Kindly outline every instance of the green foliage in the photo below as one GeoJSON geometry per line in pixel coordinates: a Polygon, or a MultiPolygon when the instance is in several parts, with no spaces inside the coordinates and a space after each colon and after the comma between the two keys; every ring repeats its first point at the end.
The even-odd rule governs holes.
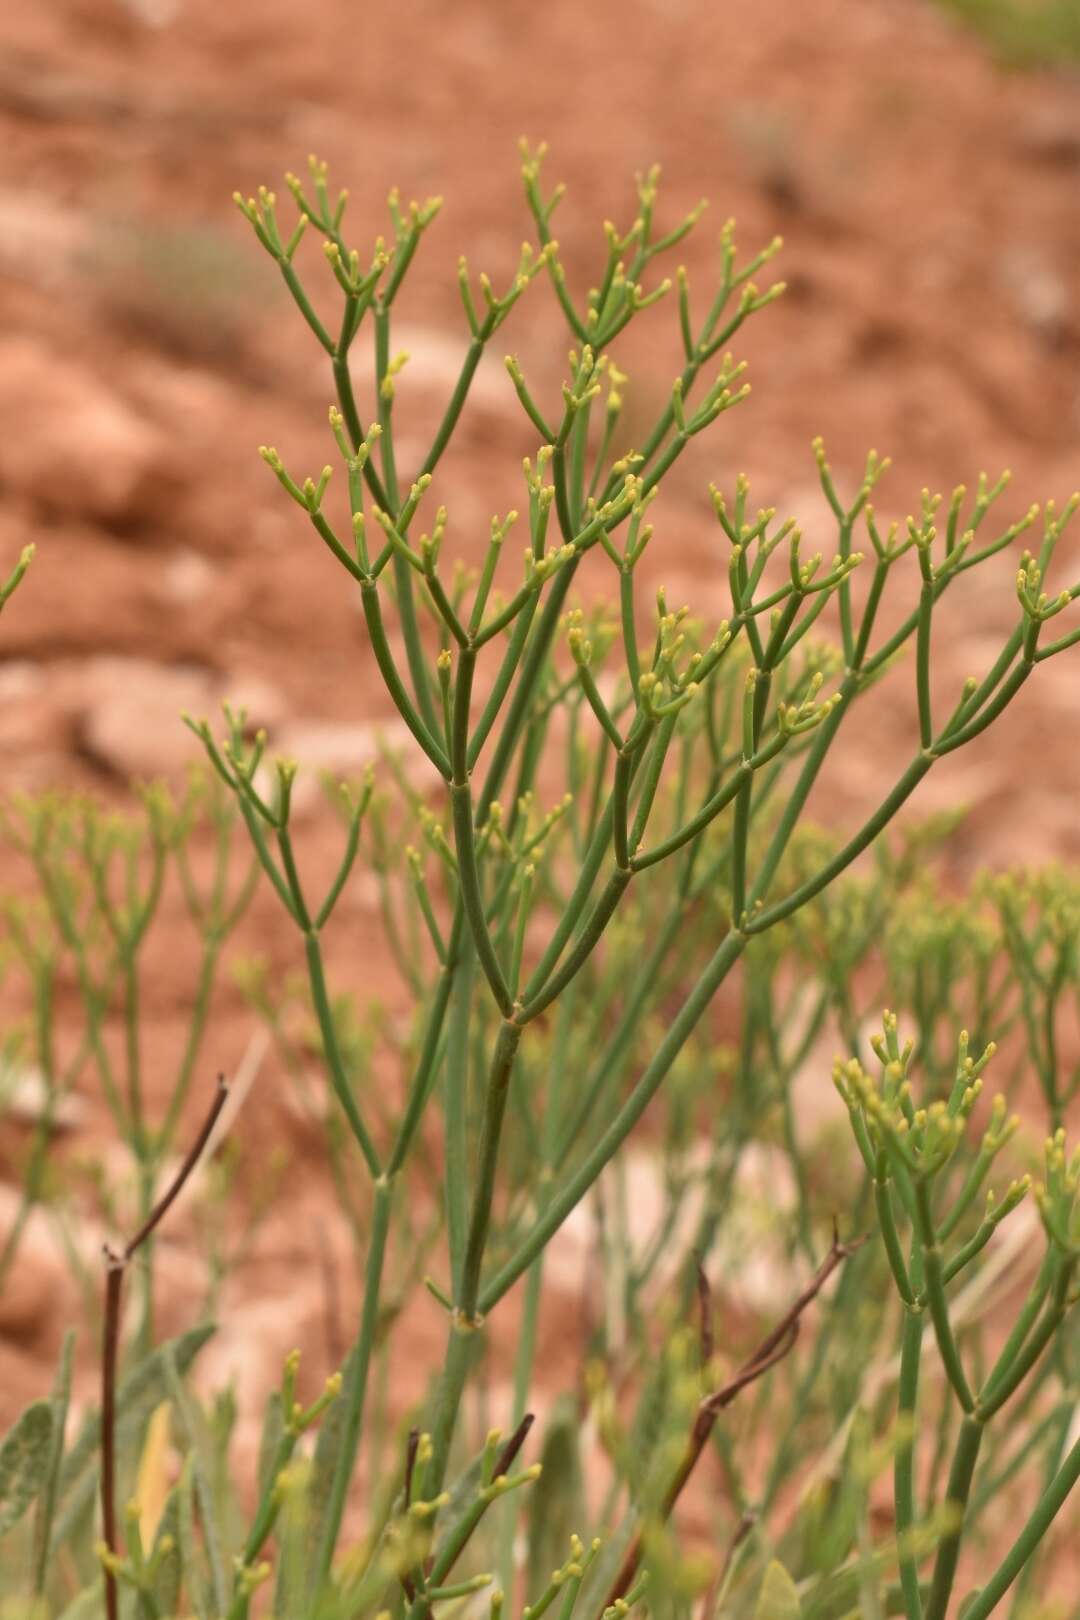
{"type": "MultiPolygon", "coordinates": [[[[339,817],[337,870],[318,891],[293,793],[298,769],[226,708],[223,730],[188,716],[208,765],[179,804],[154,786],[126,818],[54,794],[10,808],[6,837],[35,875],[40,901],[5,905],[10,949],[35,1013],[26,1038],[48,1101],[25,1167],[23,1209],[0,1266],[12,1265],[31,1208],[76,1219],[64,1177],[49,1180],[56,1111],[77,1085],[96,1081],[131,1160],[135,1211],[99,1180],[106,1218],[129,1235],[106,1253],[102,1406],[66,1441],[71,1361],[22,1424],[42,1427],[36,1448],[12,1450],[16,1505],[0,1593],[69,1617],[319,1620],[486,1611],[616,1620],[641,1603],[660,1616],[944,1619],[968,1546],[982,1585],[964,1612],[981,1620],[1015,1580],[1030,1582],[1074,1478],[1078,1161],[1066,1159],[1061,1126],[1080,1079],[1061,1056],[1080,981],[1080,907],[1062,873],[1010,874],[951,897],[927,866],[953,824],[889,829],[935,761],[979,738],[1043,661],[1080,642],[1080,629],[1045,630],[1080,593],[1043,587],[1080,498],[998,522],[1008,477],[920,500],[905,524],[882,525],[871,499],[889,464],[872,452],[850,493],[813,446],[836,554],[805,557],[798,523],[752,506],[746,478],[708,490],[730,605],[715,624],[638,589],[656,497],[690,442],[714,431],[749,392],[728,343],[783,287],[754,284],[779,242],[740,265],[730,223],[720,233],[718,287],[700,306],[683,270],[657,280],[657,262],[698,225],[701,209],[661,230],[655,170],[642,177],[628,228],[607,223],[591,289],[575,295],[559,256],[539,153],[524,150],[522,174],[534,235],[503,292],[460,266],[466,340],[462,369],[428,449],[403,477],[397,419],[409,396],[392,340],[398,296],[439,204],[390,205],[391,238],[354,248],[322,163],[288,182],[298,220],[283,227],[272,192],[238,203],[331,366],[330,463],[305,478],[268,445],[262,459],[358,593],[374,664],[414,750],[359,784],[331,785],[339,817]],[[355,1244],[360,1312],[341,1368],[310,1388],[294,1353],[266,1399],[254,1481],[237,1473],[233,1392],[205,1397],[188,1376],[210,1322],[157,1344],[154,1235],[219,1124],[222,1088],[194,1139],[180,1125],[196,1083],[221,955],[259,882],[294,934],[296,972],[283,982],[259,961],[237,972],[328,1161],[330,1187],[355,1244]],[[506,396],[541,442],[524,465],[522,565],[505,556],[516,512],[494,516],[478,569],[449,564],[455,528],[437,497],[441,466],[485,348],[539,281],[549,283],[571,344],[564,384],[548,398],[510,355],[506,396]],[[147,1110],[140,1034],[145,956],[168,882],[182,893],[199,955],[187,1037],[162,1119],[147,1110]],[[918,741],[864,821],[844,837],[808,821],[853,708],[892,705],[909,650],[918,741]],[[986,672],[949,693],[934,679],[935,613],[943,595],[1030,530],[1015,576],[1016,621],[986,672]],[[969,1145],[994,1036],[1019,1074],[1036,1076],[1051,1136],[1036,1202],[1046,1253],[1001,1347],[1000,1258],[1028,1215],[1027,1138],[998,1101],[969,1145]],[[416,1011],[405,1023],[332,983],[324,942],[360,866],[374,873],[386,942],[416,1011]],[[623,449],[617,339],[666,299],[674,305],[682,368],[639,447],[623,449]],[[399,1427],[388,1390],[417,1296],[446,1328],[427,1396],[399,1427]],[[560,1284],[550,1244],[579,1209],[592,1227],[583,1311],[560,1284]],[[858,1151],[804,1104],[826,1040],[846,1052],[835,1073],[858,1151]],[[571,1347],[574,1371],[530,1455],[530,1413],[554,1334],[571,1347]],[[521,1291],[509,1384],[492,1345],[491,1318],[521,1291]],[[58,1058],[56,991],[73,982],[83,1037],[58,1058]],[[324,238],[324,289],[301,281],[298,249],[310,227],[324,238]],[[372,327],[369,426],[360,413],[355,339],[372,327]],[[893,1015],[866,1047],[870,1013],[887,995],[915,1033],[903,1049],[893,1015]],[[610,608],[576,596],[585,567],[614,575],[610,608]],[[138,1302],[131,1334],[121,1304],[129,1270],[138,1302]],[[208,885],[192,854],[200,840],[213,851],[208,885]],[[1010,1178],[975,1214],[1000,1161],[1010,1178]],[[688,1508],[706,1521],[683,1540],[688,1508]]],[[[233,1189],[225,1156],[197,1194],[212,1299],[242,1250],[221,1235],[233,1189]]],[[[244,1214],[253,1223],[278,1188],[274,1163],[244,1214]]]]}
{"type": "Polygon", "coordinates": [[[1073,0],[937,0],[938,4],[982,37],[1006,64],[1021,67],[1068,65],[1080,62],[1080,18],[1073,0]]]}
{"type": "Polygon", "coordinates": [[[19,1520],[38,1496],[48,1476],[53,1446],[54,1412],[50,1401],[44,1400],[32,1403],[0,1443],[0,1537],[8,1532],[19,1520]]]}

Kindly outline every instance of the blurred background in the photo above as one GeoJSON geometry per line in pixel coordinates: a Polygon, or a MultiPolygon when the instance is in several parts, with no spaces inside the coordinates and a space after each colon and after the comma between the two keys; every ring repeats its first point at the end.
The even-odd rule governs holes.
{"type": "MultiPolygon", "coordinates": [[[[691,455],[657,506],[649,579],[713,620],[724,613],[727,573],[706,485],[749,474],[755,501],[798,516],[812,542],[833,549],[809,444],[820,432],[839,483],[854,488],[871,446],[894,460],[876,499],[886,521],[915,509],[923,486],[943,490],[1012,468],[1006,518],[1080,485],[1080,24],[1072,0],[759,0],[750,8],[699,0],[420,0],[362,5],[336,0],[55,0],[5,8],[0,41],[0,567],[32,539],[39,553],[0,634],[0,747],[7,791],[81,785],[120,801],[132,777],[181,778],[199,750],[178,712],[210,713],[223,696],[245,704],[280,752],[350,775],[375,756],[378,725],[389,718],[352,589],[255,454],[268,441],[302,474],[327,460],[328,367],[229,196],[276,185],[315,151],[350,193],[349,236],[364,245],[388,227],[386,192],[447,199],[405,285],[394,345],[409,352],[396,406],[404,471],[454,383],[467,338],[455,280],[458,255],[502,284],[531,228],[518,173],[517,137],[549,141],[546,180],[568,183],[555,227],[575,290],[591,285],[604,250],[601,221],[633,219],[633,173],[661,163],[660,228],[707,195],[712,207],[685,250],[692,288],[712,282],[722,221],[734,214],[744,254],[781,232],[787,296],[739,335],[755,394],[691,455]]],[[[1046,665],[985,742],[942,763],[917,800],[923,812],[963,801],[971,812],[950,856],[961,876],[982,864],[1080,853],[1080,675],[1070,657],[1046,665]]],[[[492,515],[519,499],[521,455],[536,452],[501,361],[512,347],[542,389],[559,387],[563,337],[548,282],[531,287],[481,368],[438,494],[451,510],[450,546],[475,559],[492,515]]],[[[32,1231],[0,1305],[3,1406],[37,1392],[75,1296],[68,1269],[32,1231]]],[[[1012,552],[943,610],[935,657],[946,690],[988,665],[1015,616],[1012,552]]],[[[911,749],[910,672],[891,712],[846,755],[848,776],[825,784],[841,820],[868,810],[911,749]]],[[[376,894],[359,884],[335,951],[352,986],[401,1010],[408,1002],[377,952],[376,894]]],[[[676,374],[674,312],[664,307],[627,359],[629,421],[651,421],[676,374]]],[[[168,941],[172,900],[144,1004],[149,1063],[181,1042],[189,991],[168,941]]],[[[225,1335],[224,1362],[257,1331],[273,1359],[282,1274],[279,1232],[244,1328],[225,1335]]],[[[248,1059],[251,1015],[227,983],[214,1009],[214,1068],[248,1059]]],[[[244,926],[282,973],[297,966],[294,933],[264,896],[244,926]]],[[[329,1308],[351,1320],[353,1279],[342,1302],[315,1277],[308,1310],[314,1334],[329,1308]]],[[[335,291],[316,241],[305,242],[299,263],[316,300],[335,291]]],[[[89,1103],[81,1139],[109,1170],[108,1124],[89,1103]]],[[[250,1118],[248,1141],[271,1147],[282,1127],[269,1101],[250,1118]]],[[[303,802],[312,862],[330,817],[313,791],[303,802]]],[[[1080,527],[1061,548],[1062,586],[1080,576],[1080,527]]],[[[302,1176],[283,1219],[288,1239],[308,1208],[302,1176]]]]}
{"type": "MultiPolygon", "coordinates": [[[[745,254],[782,232],[788,295],[738,338],[755,393],[664,496],[649,564],[672,598],[719,616],[727,589],[705,485],[748,472],[755,501],[789,511],[831,548],[809,445],[820,432],[840,479],[857,479],[870,446],[894,458],[877,498],[883,516],[904,516],[920,493],[1013,468],[1009,516],[1080,483],[1080,26],[1073,5],[1046,0],[761,0],[751,12],[697,0],[598,0],[593,4],[415,0],[398,6],[281,0],[54,0],[6,9],[0,82],[0,557],[35,539],[40,557],[1,638],[0,737],[8,786],[39,787],[76,772],[100,784],[178,768],[196,745],[174,717],[231,694],[308,764],[355,768],[386,705],[366,651],[354,595],[255,454],[268,441],[306,473],[327,459],[328,367],[229,196],[281,182],[316,151],[350,193],[350,233],[363,244],[388,227],[386,192],[447,199],[406,284],[394,341],[412,357],[399,385],[399,432],[422,431],[454,383],[466,339],[454,272],[459,253],[500,282],[531,229],[518,174],[517,137],[550,142],[545,179],[569,186],[554,223],[573,284],[583,291],[602,259],[601,220],[633,218],[633,172],[662,164],[661,224],[707,196],[712,206],[686,249],[692,287],[712,281],[721,223],[734,214],[745,254]]],[[[941,768],[927,793],[978,800],[973,826],[990,858],[1013,854],[1019,827],[1063,855],[1078,850],[1075,674],[1068,659],[1043,670],[988,745],[941,768]]],[[[504,346],[559,385],[563,343],[549,283],[537,283],[487,356],[440,489],[460,551],[475,549],[493,511],[519,498],[518,455],[534,449],[501,363],[504,346]]],[[[970,597],[938,653],[945,681],[969,673],[1013,610],[1010,552],[975,612],[970,597]]],[[[655,345],[630,353],[629,419],[650,422],[675,373],[674,311],[654,314],[655,345]]],[[[874,799],[875,753],[906,744],[906,701],[893,738],[877,736],[852,793],[874,799]]],[[[313,239],[298,261],[314,296],[337,293],[313,239]]]]}

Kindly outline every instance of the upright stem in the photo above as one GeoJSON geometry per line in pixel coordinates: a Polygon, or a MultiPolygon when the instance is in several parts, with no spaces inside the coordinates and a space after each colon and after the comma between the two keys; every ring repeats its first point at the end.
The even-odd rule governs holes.
{"type": "Polygon", "coordinates": [[[506,1020],[501,1025],[496,1041],[487,1089],[479,1149],[479,1161],[463,1267],[461,1292],[456,1305],[465,1320],[476,1325],[482,1262],[489,1231],[500,1140],[511,1075],[522,1031],[516,1023],[506,1020]]]}
{"type": "Polygon", "coordinates": [[[340,1449],[337,1456],[315,1567],[316,1591],[327,1580],[340,1530],[361,1436],[369,1371],[378,1323],[382,1276],[394,1185],[387,1176],[378,1176],[374,1184],[374,1201],[359,1336],[350,1357],[347,1388],[344,1393],[345,1413],[340,1449]]]}
{"type": "Polygon", "coordinates": [[[962,1422],[954,1454],[946,1492],[946,1507],[956,1515],[956,1523],[948,1528],[939,1545],[925,1611],[925,1620],[945,1620],[955,1575],[968,1500],[975,1467],[984,1431],[983,1424],[967,1414],[962,1422]]]}
{"type": "Polygon", "coordinates": [[[907,1620],[922,1620],[922,1601],[917,1560],[912,1542],[916,1520],[914,1476],[916,1410],[924,1321],[923,1312],[905,1305],[902,1338],[898,1409],[900,1420],[910,1425],[910,1434],[905,1434],[898,1445],[894,1465],[894,1496],[900,1579],[907,1620]]]}
{"type": "Polygon", "coordinates": [[[532,1263],[599,1176],[646,1109],[721,983],[745,948],[746,936],[735,930],[728,932],[672,1023],[631,1094],[575,1174],[556,1193],[523,1242],[483,1291],[478,1302],[481,1313],[486,1314],[532,1263]]]}
{"type": "Polygon", "coordinates": [[[1063,1506],[1070,1493],[1080,1479],[1080,1440],[1078,1438],[1053,1480],[1047,1488],[1023,1530],[994,1574],[967,1604],[964,1610],[964,1620],[987,1620],[1010,1586],[1018,1577],[1063,1506]]]}

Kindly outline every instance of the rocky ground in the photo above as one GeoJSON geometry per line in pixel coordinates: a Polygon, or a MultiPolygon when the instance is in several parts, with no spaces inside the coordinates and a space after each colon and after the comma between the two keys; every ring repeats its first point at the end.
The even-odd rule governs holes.
{"type": "MultiPolygon", "coordinates": [[[[118,800],[132,775],[180,779],[196,745],[176,715],[237,699],[303,764],[353,772],[374,756],[376,729],[390,718],[351,591],[254,452],[267,439],[305,471],[326,460],[327,370],[229,199],[320,153],[351,192],[350,219],[361,242],[385,228],[385,191],[447,197],[410,278],[394,343],[412,355],[398,395],[406,470],[456,377],[465,339],[453,268],[461,251],[498,283],[512,270],[527,224],[514,147],[520,133],[551,142],[550,175],[569,182],[557,229],[573,284],[585,287],[601,250],[600,219],[631,217],[633,172],[659,160],[665,173],[660,216],[675,218],[706,193],[714,205],[685,254],[693,285],[713,275],[719,223],[733,213],[748,251],[781,231],[789,296],[755,322],[737,352],[749,361],[755,393],[659,504],[648,578],[708,616],[723,614],[726,579],[704,484],[748,471],[758,499],[800,516],[810,537],[831,544],[808,445],[821,432],[838,477],[856,479],[871,444],[895,461],[878,503],[885,518],[908,512],[923,485],[942,489],[1011,466],[1009,515],[1080,485],[1080,93],[1066,74],[1008,75],[923,0],[761,0],[750,14],[698,0],[550,0],[414,0],[408,7],[280,0],[60,0],[8,10],[0,34],[0,566],[33,539],[39,554],[0,631],[0,747],[6,791],[76,783],[118,800]]],[[[966,799],[974,808],[956,866],[1080,852],[1077,659],[1043,669],[986,745],[943,765],[921,795],[923,809],[966,799]]],[[[474,558],[492,512],[517,500],[517,461],[534,446],[517,417],[498,339],[440,475],[455,545],[474,558]]],[[[291,1234],[269,1222],[235,1299],[217,1370],[256,1354],[270,1366],[301,1324],[314,1344],[326,1330],[326,1279],[305,1258],[283,1267],[291,1234]]],[[[36,1222],[0,1312],[0,1422],[45,1380],[44,1364],[77,1300],[43,1223],[36,1222]]],[[[943,686],[987,667],[1015,613],[1009,557],[944,617],[937,658],[943,686]]],[[[870,808],[912,743],[907,687],[826,788],[845,818],[870,808]]],[[[360,884],[335,943],[335,971],[405,1005],[378,947],[373,891],[360,884]]],[[[559,331],[547,285],[536,285],[504,331],[527,365],[557,384],[559,331]]],[[[146,1005],[148,1054],[174,1049],[184,1000],[167,932],[146,1005]]],[[[674,375],[670,322],[654,311],[657,343],[635,351],[629,408],[646,421],[674,375]]],[[[235,1067],[253,1034],[248,1013],[226,986],[214,1010],[215,1063],[235,1067]]],[[[259,903],[242,943],[258,942],[282,968],[296,965],[296,943],[269,903],[259,903]]],[[[315,1148],[301,1156],[287,1227],[318,1204],[315,1148]]],[[[314,794],[301,807],[309,850],[320,851],[330,825],[314,794]]],[[[442,1327],[420,1311],[415,1336],[418,1379],[442,1327]]],[[[102,1118],[90,1097],[77,1128],[103,1153],[102,1118]]],[[[341,1236],[342,1310],[351,1315],[355,1290],[341,1236]]],[[[1079,574],[1080,528],[1064,549],[1068,582],[1079,574]]],[[[269,1142],[282,1119],[268,1100],[259,1114],[269,1142]]],[[[164,915],[179,941],[183,912],[174,897],[164,915]]],[[[308,244],[307,276],[325,275],[316,244],[308,244]]]]}

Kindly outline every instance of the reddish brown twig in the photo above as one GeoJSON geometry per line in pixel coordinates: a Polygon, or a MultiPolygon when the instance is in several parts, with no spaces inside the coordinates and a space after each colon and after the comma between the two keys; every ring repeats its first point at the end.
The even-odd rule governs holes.
{"type": "MultiPolygon", "coordinates": [[[[170,1208],[198,1163],[228,1097],[228,1086],[224,1076],[219,1074],[214,1100],[201,1128],[171,1183],[134,1235],[118,1254],[106,1244],[104,1248],[106,1271],[102,1367],[101,1497],[104,1542],[109,1554],[119,1556],[119,1546],[115,1516],[115,1405],[122,1282],[127,1265],[170,1208]]],[[[106,1620],[118,1620],[118,1595],[115,1575],[106,1563],[105,1568],[106,1620]]]]}
{"type": "Polygon", "coordinates": [[[699,1255],[695,1253],[694,1260],[696,1272],[696,1282],[700,1314],[700,1335],[702,1364],[706,1366],[711,1362],[714,1348],[713,1331],[713,1314],[711,1286],[699,1255]]]}
{"type": "MultiPolygon", "coordinates": [[[[833,1241],[827,1254],[810,1281],[780,1320],[730,1380],[699,1403],[685,1451],[665,1492],[660,1509],[661,1523],[667,1520],[704,1450],[718,1416],[747,1387],[761,1377],[788,1354],[796,1343],[801,1316],[817,1296],[832,1273],[868,1239],[864,1235],[848,1243],[841,1243],[834,1228],[833,1241]]],[[[639,1531],[632,1542],[605,1603],[605,1608],[610,1607],[630,1589],[641,1560],[643,1537],[639,1531]]]]}
{"type": "Polygon", "coordinates": [[[499,1455],[493,1469],[492,1478],[498,1478],[509,1473],[510,1468],[520,1452],[534,1423],[534,1413],[526,1413],[499,1455]]]}

